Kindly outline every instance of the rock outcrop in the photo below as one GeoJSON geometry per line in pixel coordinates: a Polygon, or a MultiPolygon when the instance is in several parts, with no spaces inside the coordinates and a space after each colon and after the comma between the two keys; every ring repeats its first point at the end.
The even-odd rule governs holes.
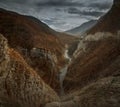
{"type": "Polygon", "coordinates": [[[119,71],[118,75],[114,76],[112,76],[98,80],[87,86],[82,89],[79,90],[74,92],[69,95],[65,96],[67,97],[62,98],[63,100],[61,106],[62,107],[119,107],[120,103],[120,73],[119,71]]]}
{"type": "Polygon", "coordinates": [[[38,74],[29,66],[21,56],[21,55],[12,49],[9,48],[7,42],[7,41],[1,34],[0,36],[0,104],[3,104],[3,107],[8,107],[10,104],[10,107],[17,105],[17,106],[24,107],[43,107],[48,103],[59,101],[59,98],[55,92],[46,84],[44,82],[38,74]]]}

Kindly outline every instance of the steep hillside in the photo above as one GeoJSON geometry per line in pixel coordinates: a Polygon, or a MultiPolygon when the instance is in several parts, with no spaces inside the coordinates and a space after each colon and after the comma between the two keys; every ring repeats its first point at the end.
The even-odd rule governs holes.
{"type": "Polygon", "coordinates": [[[74,53],[74,59],[71,65],[69,66],[66,78],[64,82],[64,84],[66,91],[79,89],[93,82],[98,80],[98,79],[110,76],[119,71],[120,67],[119,63],[120,61],[120,56],[119,58],[120,52],[120,35],[118,32],[120,28],[120,24],[119,21],[120,17],[119,13],[120,7],[120,1],[118,0],[114,0],[113,6],[112,7],[110,11],[98,21],[98,23],[90,30],[89,30],[87,35],[86,35],[81,39],[76,51],[74,53]]]}
{"type": "Polygon", "coordinates": [[[13,37],[17,40],[13,42],[12,45],[13,46],[17,44],[19,44],[21,46],[30,49],[28,48],[33,48],[33,45],[37,47],[41,46],[41,47],[49,49],[54,48],[51,46],[54,46],[56,44],[59,46],[54,47],[55,49],[60,48],[61,50],[61,43],[59,43],[59,41],[56,36],[52,31],[51,31],[47,29],[51,29],[48,26],[43,23],[39,21],[39,23],[37,22],[33,19],[31,17],[19,15],[19,14],[12,12],[1,9],[0,10],[0,25],[1,23],[0,28],[1,28],[0,32],[6,34],[5,36],[7,36],[9,40],[9,42],[11,42],[13,37]],[[25,39],[23,40],[24,44],[22,43],[21,39],[25,39]],[[13,36],[11,37],[10,35],[12,32],[13,36]],[[53,39],[56,42],[52,42],[53,39]],[[8,37],[10,36],[11,38],[8,37]],[[49,45],[50,43],[51,45],[49,45]],[[18,40],[20,41],[17,41],[18,40]]]}
{"type": "Polygon", "coordinates": [[[41,74],[41,76],[45,81],[47,83],[53,87],[55,90],[55,88],[58,83],[58,77],[57,79],[58,73],[58,69],[62,66],[64,65],[65,61],[63,54],[64,52],[64,46],[56,35],[56,32],[52,30],[46,25],[37,19],[29,16],[25,16],[12,12],[1,9],[0,10],[0,33],[4,34],[5,36],[8,40],[10,47],[14,48],[15,49],[22,55],[23,55],[28,64],[34,68],[38,73],[39,74],[41,74]],[[52,77],[52,81],[51,79],[52,77]]]}
{"type": "Polygon", "coordinates": [[[120,1],[118,0],[114,0],[112,8],[111,8],[107,14],[100,18],[100,19],[96,25],[87,32],[89,34],[93,34],[97,32],[106,32],[117,33],[118,31],[119,29],[120,31],[120,23],[119,19],[120,21],[120,16],[119,12],[120,8],[120,1]]]}
{"type": "Polygon", "coordinates": [[[89,41],[88,37],[85,38],[83,42],[85,45],[85,49],[82,48],[84,47],[79,48],[79,53],[75,58],[72,63],[69,67],[68,70],[64,83],[65,90],[68,92],[69,91],[79,89],[101,78],[106,77],[113,75],[117,72],[119,71],[120,67],[120,39],[118,38],[119,37],[114,35],[111,37],[110,37],[106,35],[105,34],[105,38],[102,38],[98,40],[90,39],[89,41]]]}
{"type": "Polygon", "coordinates": [[[73,54],[77,48],[77,46],[79,42],[79,37],[70,35],[65,33],[59,33],[58,38],[62,41],[66,48],[67,50],[68,48],[68,54],[71,58],[73,55],[73,54]]]}
{"type": "MultiPolygon", "coordinates": [[[[81,75],[82,74],[84,78],[83,80],[79,81],[79,84],[76,84],[75,81],[74,82],[75,84],[77,85],[77,89],[74,84],[71,84],[70,89],[72,87],[76,88],[71,94],[64,96],[61,98],[61,101],[59,100],[59,98],[57,95],[50,87],[43,82],[43,80],[40,77],[25,61],[21,56],[21,55],[13,49],[9,48],[7,44],[7,40],[2,35],[0,35],[0,103],[3,107],[119,107],[119,99],[120,99],[119,95],[120,91],[120,40],[118,40],[118,38],[113,37],[108,37],[106,39],[102,39],[96,42],[96,41],[91,41],[90,39],[89,42],[91,44],[92,43],[93,45],[90,46],[89,44],[88,45],[86,43],[87,49],[89,49],[90,48],[91,50],[88,50],[92,54],[83,60],[84,58],[81,58],[83,62],[82,62],[82,65],[84,65],[84,68],[86,68],[86,71],[88,71],[88,72],[86,72],[86,75],[88,75],[88,76],[83,75],[83,73],[80,74],[80,75],[78,75],[78,72],[75,71],[72,77],[78,75],[81,78],[82,77],[81,75]],[[84,84],[86,86],[83,88],[81,87],[81,82],[83,82],[82,84],[84,84]],[[99,69],[105,71],[100,73],[100,74],[99,69]],[[89,72],[91,72],[91,70],[93,70],[93,72],[89,75],[89,72]],[[90,82],[86,85],[86,80],[88,80],[87,82],[90,82]],[[91,83],[91,79],[93,79],[91,83]],[[97,46],[98,46],[98,49],[97,49],[97,46]],[[95,65],[95,66],[92,66],[92,65],[95,65]],[[89,66],[92,68],[89,68],[89,66]],[[99,77],[98,77],[98,74],[99,74],[99,77]],[[95,51],[93,52],[93,50],[95,51]],[[98,53],[100,53],[99,55],[98,53]],[[93,68],[95,69],[93,70],[93,68]],[[97,73],[95,71],[97,71],[97,73]],[[103,78],[102,80],[101,78],[103,78]],[[99,62],[100,61],[100,63],[99,62]],[[89,77],[90,76],[90,78],[89,77]]],[[[79,78],[76,77],[74,80],[76,79],[77,82],[79,78]]],[[[84,70],[83,72],[85,72],[85,70],[83,69],[81,71],[84,70]]],[[[80,62],[80,67],[82,67],[80,62]]],[[[84,40],[88,40],[88,38],[84,40]]],[[[73,65],[73,69],[75,69],[73,65]]],[[[81,56],[81,57],[84,57],[84,56],[81,56]]],[[[80,61],[80,60],[78,59],[80,61]]]]}
{"type": "Polygon", "coordinates": [[[74,92],[69,95],[66,95],[68,96],[62,98],[62,102],[61,107],[119,107],[120,103],[119,100],[120,102],[120,73],[119,71],[119,75],[113,76],[109,76],[111,77],[101,79],[96,81],[89,85],[84,88],[74,92]]]}
{"type": "Polygon", "coordinates": [[[16,105],[16,107],[43,107],[45,104],[56,101],[59,101],[59,99],[57,95],[49,86],[45,84],[38,74],[29,66],[21,56],[21,55],[12,49],[9,48],[7,42],[7,41],[1,34],[0,37],[0,105],[4,107],[11,107],[16,105]]]}
{"type": "Polygon", "coordinates": [[[97,20],[91,20],[89,21],[82,24],[82,25],[67,31],[66,32],[66,33],[74,35],[80,35],[84,33],[91,28],[97,23],[97,20]]]}

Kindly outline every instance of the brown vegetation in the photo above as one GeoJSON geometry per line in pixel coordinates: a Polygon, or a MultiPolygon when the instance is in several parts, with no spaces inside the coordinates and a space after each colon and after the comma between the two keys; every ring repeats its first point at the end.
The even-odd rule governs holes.
{"type": "Polygon", "coordinates": [[[120,61],[120,56],[119,58],[120,52],[120,40],[115,38],[111,38],[111,37],[106,39],[97,41],[90,41],[87,43],[86,52],[83,54],[79,54],[78,56],[72,63],[69,67],[68,72],[66,78],[64,82],[64,84],[66,91],[74,89],[79,89],[89,84],[94,81],[98,80],[100,78],[107,77],[114,74],[118,71],[119,71],[120,67],[119,63],[120,61]]]}
{"type": "Polygon", "coordinates": [[[17,52],[12,49],[8,48],[6,40],[3,36],[0,35],[0,52],[1,54],[0,59],[2,59],[0,63],[0,103],[6,102],[11,102],[11,103],[16,105],[17,104],[21,106],[22,107],[41,107],[47,103],[49,103],[55,101],[59,101],[59,99],[57,95],[48,85],[44,83],[40,76],[28,65],[18,52],[17,52]]]}
{"type": "Polygon", "coordinates": [[[1,9],[0,10],[0,33],[2,33],[8,40],[10,47],[14,48],[16,50],[22,55],[29,65],[33,67],[41,76],[45,81],[47,83],[52,86],[55,90],[59,86],[57,77],[58,75],[57,69],[65,64],[65,60],[63,55],[64,51],[64,46],[57,36],[56,37],[56,32],[51,29],[46,25],[37,19],[29,16],[25,16],[12,12],[1,9]],[[53,59],[53,62],[55,62],[55,66],[53,68],[51,65],[52,61],[51,63],[47,58],[43,57],[42,60],[38,57],[36,58],[32,58],[30,53],[33,48],[41,48],[46,50],[45,52],[46,55],[49,50],[55,56],[57,60],[56,63],[53,59]],[[27,56],[23,53],[25,52],[21,52],[21,48],[22,49],[27,51],[27,56]],[[55,85],[52,84],[57,84],[57,86],[55,85]],[[52,78],[53,80],[50,79],[52,78]]]}

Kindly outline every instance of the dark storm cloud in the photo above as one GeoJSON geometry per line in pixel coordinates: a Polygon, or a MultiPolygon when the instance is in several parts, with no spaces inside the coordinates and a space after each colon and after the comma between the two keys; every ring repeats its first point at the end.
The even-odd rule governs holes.
{"type": "Polygon", "coordinates": [[[90,20],[97,19],[106,12],[108,11],[108,10],[111,6],[113,0],[0,0],[0,8],[2,8],[10,10],[17,12],[21,14],[34,16],[35,17],[39,19],[49,25],[53,28],[59,30],[65,30],[73,28],[80,25],[85,22],[90,20]]]}
{"type": "Polygon", "coordinates": [[[83,15],[90,16],[98,17],[104,14],[104,12],[92,11],[93,12],[88,11],[84,11],[80,13],[83,15]]]}
{"type": "Polygon", "coordinates": [[[31,3],[36,5],[37,6],[79,6],[82,4],[79,2],[72,2],[72,0],[71,1],[69,0],[0,0],[0,2],[7,3],[12,3],[25,4],[30,4],[31,3]]]}
{"type": "Polygon", "coordinates": [[[46,6],[44,5],[51,6],[86,6],[97,7],[101,9],[101,8],[106,9],[107,9],[111,6],[112,0],[36,0],[34,1],[37,6],[46,6]],[[87,4],[89,5],[86,5],[87,4]]]}
{"type": "Polygon", "coordinates": [[[99,10],[108,9],[111,7],[111,3],[109,2],[107,3],[94,3],[87,5],[90,7],[94,8],[98,8],[99,10]]]}
{"type": "Polygon", "coordinates": [[[27,0],[0,0],[0,2],[5,3],[19,3],[17,4],[21,3],[19,4],[27,3],[29,1],[27,0]]]}
{"type": "Polygon", "coordinates": [[[54,6],[83,6],[87,4],[89,4],[89,5],[94,7],[95,6],[99,6],[97,7],[101,6],[100,7],[103,5],[104,6],[103,9],[104,7],[108,8],[111,3],[112,0],[0,0],[0,2],[7,3],[15,3],[24,4],[22,3],[27,4],[31,4],[29,3],[35,4],[39,6],[45,6],[43,5],[54,6]]]}
{"type": "Polygon", "coordinates": [[[47,1],[41,2],[37,2],[36,5],[39,6],[82,6],[84,4],[76,2],[72,2],[67,0],[61,1],[63,0],[50,0],[52,1],[49,0],[47,1]]]}
{"type": "Polygon", "coordinates": [[[104,12],[98,11],[92,10],[94,11],[86,10],[88,11],[84,10],[83,11],[76,8],[69,8],[68,11],[69,14],[75,14],[87,16],[92,16],[97,17],[101,16],[104,12]]]}

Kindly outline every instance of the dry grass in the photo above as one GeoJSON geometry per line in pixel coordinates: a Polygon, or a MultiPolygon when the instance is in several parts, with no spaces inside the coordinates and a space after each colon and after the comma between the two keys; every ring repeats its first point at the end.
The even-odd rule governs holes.
{"type": "MultiPolygon", "coordinates": [[[[74,101],[76,106],[79,107],[119,107],[120,103],[120,77],[118,76],[116,77],[112,77],[104,78],[95,82],[94,82],[91,84],[87,86],[80,90],[76,91],[74,91],[74,92],[70,94],[65,97],[61,98],[63,99],[62,101],[63,105],[64,105],[64,102],[74,101]]],[[[73,107],[75,106],[70,106],[73,107]]],[[[64,106],[62,106],[64,107],[66,106],[64,106]]]]}
{"type": "Polygon", "coordinates": [[[52,84],[57,84],[57,86],[59,86],[58,82],[57,78],[56,80],[58,72],[56,72],[59,67],[57,66],[63,66],[66,62],[63,56],[64,50],[64,45],[59,39],[57,36],[56,32],[51,29],[46,25],[43,23],[39,21],[37,22],[29,17],[24,16],[16,13],[0,9],[0,33],[2,33],[8,40],[9,45],[13,48],[19,52],[21,52],[20,48],[23,48],[28,50],[28,53],[27,58],[22,52],[21,54],[29,65],[33,67],[42,77],[45,81],[47,83],[53,88],[57,87],[52,84]],[[57,61],[59,61],[55,63],[55,68],[51,67],[51,63],[47,60],[44,57],[43,61],[38,58],[34,59],[30,57],[30,50],[35,47],[36,48],[42,48],[49,51],[57,57],[57,61]],[[50,81],[51,78],[53,78],[52,83],[50,81]],[[52,77],[50,76],[49,75],[49,74],[53,76],[52,77]],[[42,76],[43,75],[45,76],[42,76]]]}

